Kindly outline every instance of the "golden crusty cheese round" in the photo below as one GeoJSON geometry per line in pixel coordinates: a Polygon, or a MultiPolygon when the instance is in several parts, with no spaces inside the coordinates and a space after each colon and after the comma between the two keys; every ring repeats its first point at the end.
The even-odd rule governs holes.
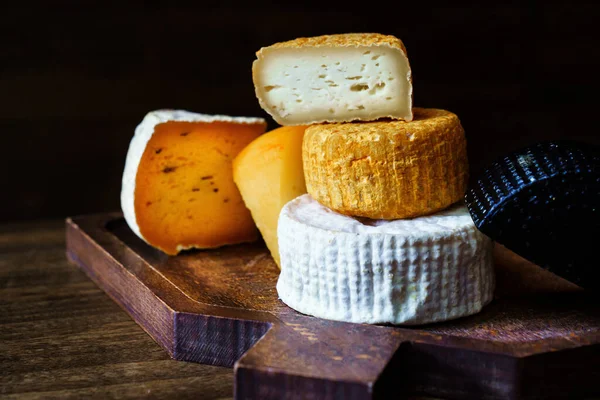
{"type": "Polygon", "coordinates": [[[447,207],[463,198],[468,181],[468,161],[464,130],[457,115],[448,111],[437,109],[413,108],[414,120],[410,122],[382,120],[378,121],[312,125],[306,129],[303,144],[303,161],[307,191],[316,200],[325,206],[342,214],[377,219],[395,219],[416,217],[432,213],[447,207]]]}

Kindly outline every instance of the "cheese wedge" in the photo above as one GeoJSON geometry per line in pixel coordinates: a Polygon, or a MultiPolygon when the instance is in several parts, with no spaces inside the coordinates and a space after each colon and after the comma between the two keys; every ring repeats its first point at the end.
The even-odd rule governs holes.
{"type": "Polygon", "coordinates": [[[233,176],[240,193],[277,265],[279,266],[279,253],[277,241],[277,226],[279,214],[283,206],[290,201],[306,192],[302,162],[302,143],[305,127],[300,126],[277,128],[261,136],[248,145],[235,159],[233,163],[233,176]]]}
{"type": "Polygon", "coordinates": [[[414,108],[414,121],[381,121],[360,123],[320,124],[310,126],[305,133],[303,145],[303,159],[307,190],[315,199],[325,206],[343,214],[378,219],[393,219],[415,217],[432,213],[447,207],[463,198],[468,181],[468,164],[466,142],[464,131],[457,116],[445,110],[414,108]]]}
{"type": "Polygon", "coordinates": [[[257,240],[258,234],[250,213],[245,206],[232,177],[232,160],[245,146],[265,131],[266,123],[263,119],[200,114],[179,110],[158,110],[148,113],[137,127],[129,147],[122,181],[121,204],[124,216],[131,230],[149,244],[171,255],[190,248],[209,248],[257,240]]]}
{"type": "Polygon", "coordinates": [[[278,230],[281,261],[281,271],[277,284],[277,291],[282,301],[290,307],[302,313],[326,319],[360,323],[422,324],[448,320],[477,313],[493,298],[495,279],[492,256],[493,242],[477,230],[465,206],[461,203],[439,213],[424,217],[391,221],[385,220],[368,220],[344,216],[322,206],[307,194],[296,199],[285,205],[281,212],[278,230]]]}
{"type": "Polygon", "coordinates": [[[404,45],[397,37],[370,33],[352,33],[296,39],[261,48],[256,54],[257,58],[253,64],[253,79],[256,95],[262,108],[281,125],[305,125],[321,122],[340,122],[358,120],[373,120],[384,117],[410,121],[412,117],[412,89],[411,70],[404,45]]]}

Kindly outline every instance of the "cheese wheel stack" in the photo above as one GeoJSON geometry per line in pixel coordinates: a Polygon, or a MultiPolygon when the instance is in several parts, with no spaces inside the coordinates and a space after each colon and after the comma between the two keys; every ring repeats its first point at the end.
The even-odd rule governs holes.
{"type": "Polygon", "coordinates": [[[280,124],[306,126],[302,146],[302,160],[307,194],[286,204],[280,213],[277,230],[281,273],[277,285],[279,296],[290,307],[307,314],[335,320],[369,323],[418,324],[457,318],[479,312],[493,297],[494,283],[491,240],[477,230],[462,202],[467,187],[468,167],[465,135],[458,116],[448,111],[412,107],[412,76],[405,46],[397,37],[376,34],[341,34],[291,40],[260,49],[253,65],[253,81],[260,106],[280,124]]]}

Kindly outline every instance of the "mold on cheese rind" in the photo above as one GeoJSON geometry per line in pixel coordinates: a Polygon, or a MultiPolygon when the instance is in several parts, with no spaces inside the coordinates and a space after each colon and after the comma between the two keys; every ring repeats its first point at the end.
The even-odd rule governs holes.
{"type": "Polygon", "coordinates": [[[253,78],[256,95],[262,108],[281,125],[305,125],[322,122],[368,121],[386,117],[408,121],[412,120],[412,83],[411,70],[404,46],[400,40],[392,36],[373,34],[343,34],[299,39],[263,48],[257,52],[257,58],[253,64],[253,78]]]}
{"type": "MultiPolygon", "coordinates": [[[[176,110],[164,109],[149,112],[137,127],[129,146],[122,179],[121,198],[121,206],[125,220],[132,231],[144,241],[149,242],[140,229],[135,204],[136,182],[138,170],[148,143],[153,137],[156,127],[162,124],[173,123],[226,123],[256,126],[256,136],[265,131],[266,122],[263,118],[249,117],[235,117],[223,115],[212,115],[196,113],[183,110],[176,110]]],[[[195,246],[182,244],[178,247],[177,251],[195,246]]]]}
{"type": "Polygon", "coordinates": [[[414,108],[414,118],[412,122],[398,121],[380,121],[353,123],[314,124],[306,128],[303,145],[303,158],[307,192],[323,205],[345,215],[365,217],[375,219],[388,219],[409,218],[433,213],[443,209],[463,198],[467,187],[469,171],[466,140],[463,128],[457,115],[446,110],[414,108]]]}
{"type": "Polygon", "coordinates": [[[492,254],[493,242],[475,227],[465,206],[459,203],[444,211],[425,217],[391,221],[354,218],[339,214],[321,205],[306,194],[285,205],[281,212],[278,231],[281,262],[281,272],[277,285],[278,294],[284,303],[299,312],[327,319],[359,323],[384,323],[414,325],[448,320],[477,313],[492,300],[495,286],[492,254]]]}

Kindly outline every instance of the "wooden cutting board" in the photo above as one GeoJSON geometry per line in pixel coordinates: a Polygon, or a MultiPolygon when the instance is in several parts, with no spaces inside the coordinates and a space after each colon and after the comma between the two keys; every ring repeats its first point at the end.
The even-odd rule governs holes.
{"type": "Polygon", "coordinates": [[[426,395],[448,398],[494,399],[587,398],[600,395],[600,302],[572,284],[522,259],[500,246],[496,248],[497,287],[495,300],[477,315],[453,321],[412,328],[344,323],[315,318],[295,312],[279,300],[275,287],[279,271],[262,243],[230,246],[208,251],[191,251],[172,258],[149,247],[131,232],[120,214],[114,213],[66,219],[68,258],[78,265],[175,359],[235,368],[235,399],[362,399],[397,398],[410,395],[426,395]]]}

